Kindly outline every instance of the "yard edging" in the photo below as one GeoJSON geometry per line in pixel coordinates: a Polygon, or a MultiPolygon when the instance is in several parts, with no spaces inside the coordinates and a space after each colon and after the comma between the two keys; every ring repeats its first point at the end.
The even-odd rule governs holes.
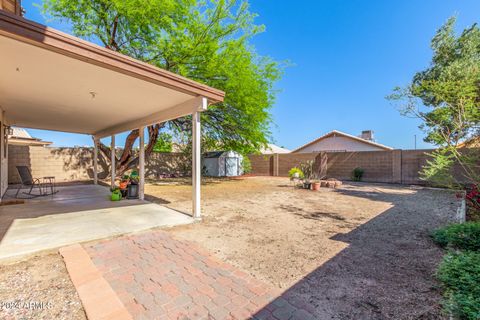
{"type": "Polygon", "coordinates": [[[63,258],[68,272],[82,303],[88,319],[93,320],[134,320],[114,291],[93,263],[87,253],[79,243],[71,246],[60,248],[59,253],[63,258]]]}

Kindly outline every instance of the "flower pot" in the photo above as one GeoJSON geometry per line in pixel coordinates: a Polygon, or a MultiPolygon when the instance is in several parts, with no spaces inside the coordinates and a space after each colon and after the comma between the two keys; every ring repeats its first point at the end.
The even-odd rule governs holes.
{"type": "Polygon", "coordinates": [[[114,191],[113,193],[112,191],[111,197],[111,201],[120,201],[122,197],[122,194],[119,192],[114,191]]]}
{"type": "Polygon", "coordinates": [[[313,182],[311,186],[311,190],[316,191],[320,190],[320,184],[321,186],[320,182],[313,182]]]}
{"type": "Polygon", "coordinates": [[[119,186],[121,190],[125,190],[126,189],[128,185],[128,181],[124,181],[120,182],[119,186]]]}
{"type": "Polygon", "coordinates": [[[306,189],[310,189],[311,185],[311,183],[304,182],[303,184],[303,188],[306,189]]]}
{"type": "Polygon", "coordinates": [[[136,184],[129,184],[128,186],[127,199],[138,199],[139,197],[139,186],[136,184]]]}

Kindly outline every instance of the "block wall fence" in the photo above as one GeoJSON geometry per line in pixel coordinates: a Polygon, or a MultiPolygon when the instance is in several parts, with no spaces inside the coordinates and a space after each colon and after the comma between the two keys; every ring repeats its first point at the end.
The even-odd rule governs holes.
{"type": "MultiPolygon", "coordinates": [[[[368,151],[360,152],[339,152],[257,155],[251,155],[252,174],[257,175],[286,177],[291,168],[312,159],[327,177],[336,178],[342,180],[350,180],[354,168],[359,167],[364,169],[363,181],[372,182],[411,184],[425,184],[420,178],[419,172],[426,163],[433,149],[419,150],[368,151]]],[[[55,176],[58,182],[89,180],[93,178],[93,148],[84,147],[74,148],[59,148],[35,146],[24,146],[8,145],[8,183],[14,184],[20,181],[16,168],[17,165],[24,165],[29,167],[34,177],[55,176]]],[[[189,175],[191,168],[189,158],[180,153],[154,153],[146,160],[146,178],[154,179],[166,174],[174,174],[178,176],[189,175]]],[[[106,178],[110,168],[99,156],[99,178],[106,178]]],[[[455,166],[454,173],[458,179],[462,181],[462,170],[460,166],[455,166]]],[[[480,149],[470,149],[479,153],[480,149]]]]}
{"type": "MultiPolygon", "coordinates": [[[[326,173],[328,178],[335,178],[341,180],[351,180],[352,172],[356,167],[360,167],[364,169],[363,181],[370,182],[409,184],[426,184],[420,178],[419,173],[429,158],[429,154],[434,150],[425,148],[424,150],[403,150],[381,151],[345,152],[326,152],[327,164],[326,173]]],[[[249,156],[252,167],[252,174],[256,175],[277,176],[287,177],[289,169],[295,166],[299,166],[303,162],[318,159],[319,153],[292,153],[288,154],[258,155],[249,156]]],[[[454,166],[454,175],[462,182],[462,170],[460,166],[454,166]]]]}
{"type": "MultiPolygon", "coordinates": [[[[36,146],[25,146],[9,145],[8,150],[8,180],[9,184],[15,184],[20,182],[16,166],[27,166],[32,171],[32,177],[55,176],[57,182],[81,181],[93,179],[93,148],[84,147],[72,148],[60,148],[36,146]]],[[[183,154],[175,153],[154,153],[146,160],[146,178],[154,179],[164,174],[174,174],[179,175],[190,173],[190,160],[186,158],[183,154]]],[[[106,178],[109,171],[109,166],[99,156],[99,178],[106,178]]]]}

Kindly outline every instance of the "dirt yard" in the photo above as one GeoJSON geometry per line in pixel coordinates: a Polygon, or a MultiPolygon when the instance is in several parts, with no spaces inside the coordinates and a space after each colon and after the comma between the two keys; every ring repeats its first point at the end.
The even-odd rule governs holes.
{"type": "MultiPolygon", "coordinates": [[[[441,294],[433,274],[443,252],[432,243],[428,235],[430,230],[451,221],[454,217],[458,202],[453,193],[446,191],[387,185],[363,184],[347,184],[336,190],[326,189],[316,192],[292,188],[288,179],[255,177],[238,180],[210,181],[202,189],[203,222],[198,224],[175,228],[170,231],[176,236],[198,242],[224,259],[257,277],[285,290],[285,295],[294,295],[316,306],[320,319],[441,319],[440,306],[441,294]]],[[[181,211],[191,211],[191,190],[190,185],[179,183],[175,185],[149,184],[146,190],[152,200],[181,211]]]]}
{"type": "Polygon", "coordinates": [[[42,319],[49,320],[53,319],[64,320],[84,320],[86,317],[81,303],[66,270],[64,262],[60,255],[53,252],[38,255],[27,260],[16,263],[0,265],[0,319],[13,319],[17,320],[38,319],[42,319]]]}
{"type": "MultiPolygon", "coordinates": [[[[208,180],[202,189],[203,222],[197,224],[169,229],[175,237],[195,241],[224,259],[256,277],[284,290],[283,296],[293,296],[315,307],[318,319],[443,319],[440,309],[440,290],[433,274],[443,252],[430,241],[429,231],[452,220],[458,203],[454,195],[447,191],[374,184],[347,184],[336,190],[326,189],[316,192],[292,188],[288,179],[255,177],[230,180],[208,180]]],[[[0,265],[0,319],[85,319],[81,304],[66,271],[61,257],[54,253],[46,253],[15,264],[0,265]],[[24,303],[46,303],[42,309],[6,308],[6,303],[17,300],[24,303]]],[[[188,181],[175,182],[149,183],[146,188],[148,199],[178,210],[191,212],[191,188],[188,181]]]]}

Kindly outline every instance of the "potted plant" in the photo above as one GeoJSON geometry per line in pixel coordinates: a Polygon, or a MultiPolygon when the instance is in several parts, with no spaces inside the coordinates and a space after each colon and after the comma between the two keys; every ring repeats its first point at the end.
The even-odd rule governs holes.
{"type": "Polygon", "coordinates": [[[128,186],[126,199],[138,199],[139,197],[139,178],[138,171],[134,170],[133,170],[130,175],[129,180],[130,182],[128,186]]]}
{"type": "Polygon", "coordinates": [[[139,180],[139,176],[138,172],[139,171],[133,170],[130,175],[129,180],[130,180],[130,184],[137,185],[139,180]]]}
{"type": "Polygon", "coordinates": [[[129,175],[123,175],[122,179],[120,183],[120,188],[121,190],[125,190],[127,188],[129,181],[129,177],[130,179],[129,175]]]}
{"type": "Polygon", "coordinates": [[[304,179],[304,174],[301,169],[297,167],[294,167],[289,170],[289,174],[290,180],[300,179],[304,179]]]}
{"type": "Polygon", "coordinates": [[[300,168],[304,175],[304,183],[303,185],[304,189],[310,189],[311,187],[311,180],[314,179],[314,163],[311,159],[310,161],[300,164],[300,168]]]}
{"type": "Polygon", "coordinates": [[[320,180],[314,180],[311,184],[311,190],[316,191],[320,190],[320,186],[321,186],[320,180]]]}
{"type": "Polygon", "coordinates": [[[118,187],[116,188],[112,191],[111,197],[111,201],[120,201],[122,197],[121,191],[118,187]]]}

